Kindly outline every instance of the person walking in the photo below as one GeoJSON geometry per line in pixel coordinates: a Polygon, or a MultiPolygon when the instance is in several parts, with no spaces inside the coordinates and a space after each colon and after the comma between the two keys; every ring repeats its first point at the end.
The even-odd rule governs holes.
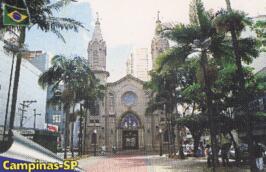
{"type": "Polygon", "coordinates": [[[116,146],[112,146],[112,150],[113,154],[116,154],[117,150],[116,151],[116,146]]]}
{"type": "Polygon", "coordinates": [[[255,150],[256,164],[257,169],[260,171],[262,171],[264,167],[262,166],[264,166],[263,159],[263,149],[261,145],[259,145],[256,141],[255,150]]]}
{"type": "Polygon", "coordinates": [[[105,156],[106,150],[106,146],[104,144],[101,148],[101,155],[104,156],[105,156]]]}
{"type": "Polygon", "coordinates": [[[212,161],[212,151],[210,145],[208,145],[210,144],[206,145],[205,152],[206,157],[207,155],[207,163],[208,167],[211,167],[212,161]]]}
{"type": "Polygon", "coordinates": [[[222,145],[221,149],[221,153],[223,166],[229,166],[229,155],[228,155],[231,145],[231,143],[226,143],[222,145]]]}

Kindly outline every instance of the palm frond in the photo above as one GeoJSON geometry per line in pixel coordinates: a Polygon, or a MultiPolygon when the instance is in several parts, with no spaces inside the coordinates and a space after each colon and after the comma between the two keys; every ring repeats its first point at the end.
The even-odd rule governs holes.
{"type": "Polygon", "coordinates": [[[240,50],[239,52],[241,56],[243,61],[247,64],[250,64],[252,62],[253,58],[255,58],[259,56],[259,43],[256,39],[252,38],[244,38],[239,40],[239,50],[240,50]]]}
{"type": "Polygon", "coordinates": [[[179,64],[183,64],[188,55],[191,53],[192,47],[190,46],[185,46],[181,47],[174,47],[168,50],[164,53],[160,55],[157,59],[156,64],[157,64],[156,71],[161,71],[165,65],[176,66],[179,64]]]}
{"type": "Polygon", "coordinates": [[[174,28],[170,28],[165,30],[162,34],[167,38],[173,41],[178,43],[180,46],[188,44],[189,44],[194,41],[192,40],[198,39],[200,38],[199,31],[199,27],[195,25],[191,25],[177,24],[174,28]]]}
{"type": "Polygon", "coordinates": [[[49,4],[45,7],[50,10],[54,10],[58,11],[63,7],[71,3],[72,2],[77,2],[73,0],[60,0],[52,4],[49,4]]]}

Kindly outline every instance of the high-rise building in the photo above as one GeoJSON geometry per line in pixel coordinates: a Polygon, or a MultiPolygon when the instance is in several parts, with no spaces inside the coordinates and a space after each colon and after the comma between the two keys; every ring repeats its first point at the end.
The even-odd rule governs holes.
{"type": "Polygon", "coordinates": [[[127,61],[127,74],[130,74],[134,76],[139,79],[144,80],[142,81],[147,81],[150,79],[149,72],[151,70],[152,66],[152,62],[147,48],[134,48],[130,56],[127,61]]]}
{"type": "Polygon", "coordinates": [[[159,55],[167,49],[169,48],[169,43],[167,39],[162,37],[161,33],[162,29],[162,23],[160,19],[159,12],[158,10],[158,14],[156,23],[155,34],[152,40],[151,48],[152,60],[152,67],[153,69],[156,68],[156,62],[159,55]]]}

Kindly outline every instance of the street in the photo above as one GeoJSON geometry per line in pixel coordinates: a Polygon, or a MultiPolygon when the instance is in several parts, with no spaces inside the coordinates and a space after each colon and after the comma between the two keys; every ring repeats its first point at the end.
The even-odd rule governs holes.
{"type": "MultiPolygon", "coordinates": [[[[157,155],[116,155],[118,156],[102,157],[88,157],[90,158],[80,160],[79,163],[80,167],[84,169],[87,172],[203,172],[210,171],[206,166],[206,159],[201,159],[191,158],[184,160],[175,160],[166,158],[165,156],[161,157],[157,155]]],[[[224,171],[229,172],[247,172],[250,171],[246,169],[228,168],[229,169],[224,168],[221,168],[217,171],[222,172],[224,171]]]]}

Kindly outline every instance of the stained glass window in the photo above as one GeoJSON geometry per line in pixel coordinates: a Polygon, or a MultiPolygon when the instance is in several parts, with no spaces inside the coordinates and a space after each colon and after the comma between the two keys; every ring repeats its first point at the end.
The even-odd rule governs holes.
{"type": "Polygon", "coordinates": [[[130,91],[128,92],[126,92],[122,97],[122,101],[125,105],[130,106],[134,105],[135,103],[136,105],[137,100],[137,96],[134,92],[130,91]]]}
{"type": "Polygon", "coordinates": [[[130,113],[128,113],[122,120],[121,124],[121,128],[128,129],[135,129],[140,127],[140,123],[138,119],[134,114],[130,113]]]}

